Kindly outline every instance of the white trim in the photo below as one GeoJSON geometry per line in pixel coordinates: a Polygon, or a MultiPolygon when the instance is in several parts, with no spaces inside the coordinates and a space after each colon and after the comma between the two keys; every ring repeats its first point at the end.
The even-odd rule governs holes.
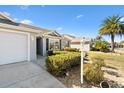
{"type": "Polygon", "coordinates": [[[9,20],[13,22],[15,22],[15,21],[4,13],[0,12],[0,15],[9,20]]]}
{"type": "Polygon", "coordinates": [[[83,75],[83,70],[84,58],[84,54],[83,56],[84,52],[83,50],[84,46],[84,42],[82,38],[80,46],[81,48],[81,70],[80,68],[81,72],[80,75],[81,75],[80,79],[81,77],[81,83],[82,85],[84,81],[83,78],[84,80],[83,75]]]}
{"type": "Polygon", "coordinates": [[[61,36],[57,31],[53,31],[54,35],[55,33],[56,35],[61,37],[61,36]]]}
{"type": "Polygon", "coordinates": [[[56,36],[54,36],[55,37],[58,36],[56,37],[61,37],[61,36],[58,32],[54,31],[49,31],[51,32],[47,32],[42,35],[47,36],[51,36],[53,35],[49,35],[49,34],[53,34],[52,33],[56,35],[56,36]]]}
{"type": "Polygon", "coordinates": [[[5,32],[3,31],[8,32],[17,33],[24,34],[28,34],[28,32],[15,31],[15,30],[8,29],[0,28],[0,31],[5,32]]]}
{"type": "Polygon", "coordinates": [[[62,39],[62,37],[55,36],[45,35],[44,36],[45,38],[49,38],[56,39],[62,39]]]}
{"type": "Polygon", "coordinates": [[[30,50],[31,42],[31,35],[32,34],[28,33],[28,56],[27,60],[30,61],[31,61],[31,54],[30,56],[31,48],[30,50]]]}
{"type": "Polygon", "coordinates": [[[36,33],[37,34],[42,33],[42,30],[38,30],[26,27],[21,26],[17,26],[3,23],[0,23],[0,28],[12,30],[17,30],[21,32],[23,32],[36,33]]]}
{"type": "Polygon", "coordinates": [[[10,30],[0,28],[0,31],[3,32],[15,33],[22,34],[26,34],[28,37],[28,48],[27,46],[28,50],[27,48],[28,52],[27,50],[28,54],[27,57],[27,61],[30,61],[30,55],[31,57],[30,52],[30,33],[24,32],[22,32],[10,30]]]}

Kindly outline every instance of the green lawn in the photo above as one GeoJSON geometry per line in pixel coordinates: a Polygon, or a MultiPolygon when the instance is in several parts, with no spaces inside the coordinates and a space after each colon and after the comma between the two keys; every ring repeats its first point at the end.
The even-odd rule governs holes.
{"type": "Polygon", "coordinates": [[[124,54],[121,55],[117,54],[106,53],[98,52],[90,52],[88,53],[89,57],[97,56],[98,57],[103,58],[107,66],[113,67],[119,70],[123,73],[124,73],[124,54]]]}

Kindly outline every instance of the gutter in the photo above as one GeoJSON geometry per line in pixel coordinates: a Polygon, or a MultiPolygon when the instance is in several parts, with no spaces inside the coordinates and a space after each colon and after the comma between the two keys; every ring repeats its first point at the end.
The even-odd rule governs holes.
{"type": "Polygon", "coordinates": [[[24,32],[35,33],[44,33],[40,30],[37,30],[29,28],[16,26],[7,24],[0,23],[0,28],[7,29],[16,30],[24,32]]]}

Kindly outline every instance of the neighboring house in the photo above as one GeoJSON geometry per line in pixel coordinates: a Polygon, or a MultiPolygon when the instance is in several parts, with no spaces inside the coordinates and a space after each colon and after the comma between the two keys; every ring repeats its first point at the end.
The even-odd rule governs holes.
{"type": "Polygon", "coordinates": [[[81,40],[84,39],[85,41],[84,45],[83,46],[85,51],[90,51],[90,47],[91,41],[89,38],[78,38],[70,35],[66,35],[64,36],[70,40],[70,47],[72,48],[76,48],[80,50],[81,48],[81,40]]]}
{"type": "Polygon", "coordinates": [[[61,46],[62,51],[65,47],[70,47],[71,40],[66,37],[63,35],[62,34],[61,46]]]}
{"type": "Polygon", "coordinates": [[[62,42],[64,41],[62,40],[66,41],[62,36],[55,31],[48,30],[25,24],[15,22],[14,20],[2,13],[0,13],[0,65],[5,64],[18,62],[25,61],[33,61],[37,59],[37,54],[39,54],[43,56],[45,56],[47,51],[50,50],[59,50],[63,48],[64,46],[62,42]]]}
{"type": "Polygon", "coordinates": [[[62,36],[71,41],[73,39],[77,37],[71,35],[65,34],[62,36]]]}
{"type": "Polygon", "coordinates": [[[64,39],[63,39],[63,43],[65,43],[63,44],[64,46],[63,46],[63,49],[66,46],[66,47],[71,47],[71,41],[72,41],[72,39],[77,38],[71,35],[65,34],[63,36],[64,39]],[[66,44],[65,46],[64,44],[66,44]]]}
{"type": "Polygon", "coordinates": [[[124,41],[120,41],[122,42],[118,43],[118,48],[124,48],[124,41]]]}

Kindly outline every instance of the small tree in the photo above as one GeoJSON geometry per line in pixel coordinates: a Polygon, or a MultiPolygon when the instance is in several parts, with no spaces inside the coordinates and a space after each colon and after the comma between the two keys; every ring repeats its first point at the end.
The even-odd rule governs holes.
{"type": "Polygon", "coordinates": [[[97,36],[94,40],[92,45],[93,49],[98,51],[98,50],[102,52],[108,52],[109,50],[109,43],[102,38],[102,36],[97,36]]]}
{"type": "Polygon", "coordinates": [[[122,16],[117,15],[110,17],[106,18],[103,22],[103,24],[100,30],[99,31],[100,35],[107,35],[111,36],[111,49],[112,47],[111,51],[114,52],[114,41],[115,35],[120,35],[121,37],[123,33],[124,35],[124,23],[123,25],[124,22],[123,22],[119,20],[123,17],[122,16]]]}
{"type": "Polygon", "coordinates": [[[102,42],[97,42],[95,45],[95,47],[96,49],[101,51],[102,52],[108,52],[109,50],[108,46],[110,45],[105,41],[100,41],[102,42]]]}

